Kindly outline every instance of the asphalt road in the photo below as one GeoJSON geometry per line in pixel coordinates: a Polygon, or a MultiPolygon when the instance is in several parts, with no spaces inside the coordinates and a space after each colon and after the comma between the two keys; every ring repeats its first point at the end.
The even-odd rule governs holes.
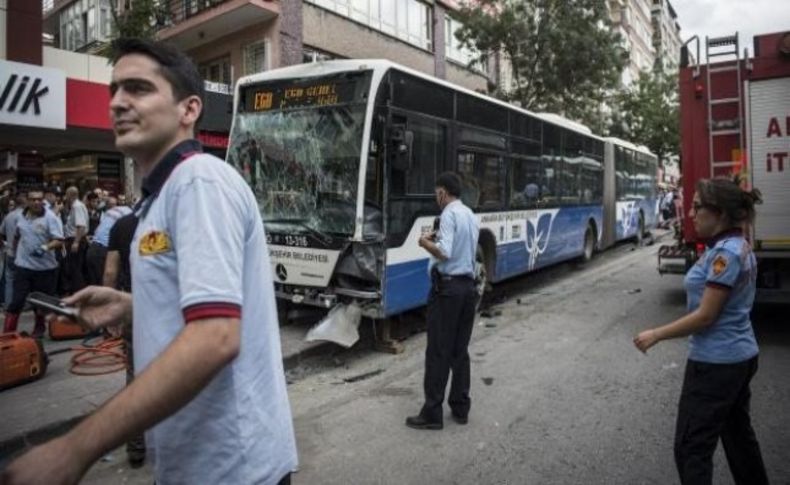
{"type": "MultiPolygon", "coordinates": [[[[395,357],[377,354],[350,357],[343,368],[316,373],[290,386],[302,463],[294,483],[355,483],[664,484],[677,483],[672,453],[675,414],[686,356],[686,340],[664,342],[644,356],[632,347],[631,339],[640,329],[670,321],[684,313],[685,299],[679,276],[659,276],[655,270],[657,246],[637,248],[625,244],[605,254],[587,268],[579,270],[567,265],[501,286],[506,298],[492,309],[502,315],[478,321],[472,343],[473,405],[469,425],[460,427],[447,417],[443,432],[417,431],[404,427],[403,418],[420,410],[424,335],[409,338],[405,354],[395,357]],[[345,380],[382,370],[371,378],[350,383],[345,380]]],[[[790,405],[790,321],[781,317],[788,307],[759,310],[754,321],[762,349],[760,370],[753,383],[753,421],[773,483],[790,483],[790,405]]],[[[733,483],[720,448],[715,461],[715,483],[733,483]]]]}
{"type": "MultiPolygon", "coordinates": [[[[640,329],[670,321],[683,314],[685,305],[680,276],[659,276],[655,270],[657,246],[634,248],[627,243],[600,255],[584,269],[564,265],[498,286],[491,317],[481,317],[475,327],[472,346],[472,409],[469,425],[459,426],[446,417],[443,431],[416,431],[403,426],[404,418],[420,410],[425,333],[407,339],[405,353],[393,356],[372,351],[365,347],[309,360],[289,374],[289,393],[294,414],[301,465],[292,482],[296,484],[668,484],[677,483],[672,453],[675,414],[686,356],[685,340],[663,342],[643,356],[630,341],[640,329]]],[[[757,310],[754,319],[761,350],[760,370],[753,382],[752,416],[772,483],[790,484],[790,321],[787,306],[757,310]]],[[[124,454],[118,450],[93,469],[84,483],[151,483],[149,470],[130,471],[123,466],[124,454]]],[[[720,447],[715,458],[714,484],[733,483],[720,447]]]]}

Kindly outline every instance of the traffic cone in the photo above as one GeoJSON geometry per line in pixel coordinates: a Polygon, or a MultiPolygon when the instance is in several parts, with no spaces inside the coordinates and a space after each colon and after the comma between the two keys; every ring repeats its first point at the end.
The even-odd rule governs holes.
{"type": "Polygon", "coordinates": [[[16,331],[19,318],[19,314],[10,313],[6,313],[4,324],[4,333],[12,332],[16,331]]]}

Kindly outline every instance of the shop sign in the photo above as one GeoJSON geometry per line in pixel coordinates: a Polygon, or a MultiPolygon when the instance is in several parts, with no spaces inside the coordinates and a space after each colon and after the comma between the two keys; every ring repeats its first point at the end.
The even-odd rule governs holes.
{"type": "Polygon", "coordinates": [[[60,129],[66,129],[66,78],[64,72],[56,69],[9,61],[0,60],[0,124],[5,124],[60,129]]]}
{"type": "Polygon", "coordinates": [[[215,148],[228,148],[229,139],[227,134],[207,132],[206,131],[202,131],[198,133],[197,139],[205,146],[215,148]]]}
{"type": "Polygon", "coordinates": [[[204,81],[204,89],[209,92],[213,92],[227,95],[231,94],[231,88],[228,84],[208,81],[204,81]]]}

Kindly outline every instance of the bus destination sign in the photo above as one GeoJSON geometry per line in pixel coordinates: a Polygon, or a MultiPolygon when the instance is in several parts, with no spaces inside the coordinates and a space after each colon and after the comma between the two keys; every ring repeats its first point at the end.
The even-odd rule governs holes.
{"type": "Polygon", "coordinates": [[[292,83],[253,88],[248,91],[245,101],[247,111],[259,112],[273,110],[293,109],[293,108],[329,106],[347,103],[354,101],[355,89],[355,82],[328,82],[324,81],[316,84],[292,83]]]}

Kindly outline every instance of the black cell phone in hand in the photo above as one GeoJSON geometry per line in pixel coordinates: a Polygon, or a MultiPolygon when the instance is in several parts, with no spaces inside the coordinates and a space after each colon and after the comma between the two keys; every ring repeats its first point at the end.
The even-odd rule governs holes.
{"type": "Polygon", "coordinates": [[[65,304],[58,298],[41,292],[40,292],[33,292],[28,296],[27,301],[36,308],[69,318],[76,321],[78,312],[76,308],[65,304]]]}

